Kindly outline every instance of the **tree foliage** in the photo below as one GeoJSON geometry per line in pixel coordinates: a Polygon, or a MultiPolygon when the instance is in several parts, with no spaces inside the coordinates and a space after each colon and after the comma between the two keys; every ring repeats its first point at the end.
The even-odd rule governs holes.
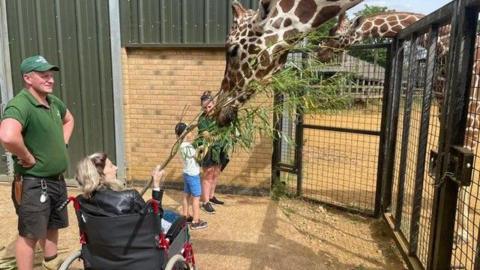
{"type": "Polygon", "coordinates": [[[376,15],[382,13],[388,12],[392,12],[396,11],[392,9],[388,9],[388,7],[383,6],[367,5],[369,4],[365,5],[365,8],[359,11],[354,14],[355,17],[362,16],[371,16],[376,15]]]}
{"type": "Polygon", "coordinates": [[[336,18],[332,18],[323,24],[318,28],[310,33],[307,38],[308,41],[307,44],[309,47],[316,48],[321,41],[329,36],[329,32],[332,27],[337,23],[338,19],[336,18]]]}

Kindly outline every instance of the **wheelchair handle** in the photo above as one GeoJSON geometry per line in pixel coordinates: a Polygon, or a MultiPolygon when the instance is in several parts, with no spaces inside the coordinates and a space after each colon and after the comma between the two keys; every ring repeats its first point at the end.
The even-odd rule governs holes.
{"type": "Polygon", "coordinates": [[[61,211],[69,204],[70,200],[69,199],[65,200],[59,207],[57,207],[56,211],[60,212],[61,211]]]}
{"type": "Polygon", "coordinates": [[[144,215],[145,214],[148,212],[148,208],[151,207],[153,211],[154,214],[158,214],[159,212],[159,202],[152,198],[153,199],[148,200],[143,208],[144,209],[141,209],[140,213],[144,215]]]}
{"type": "Polygon", "coordinates": [[[69,197],[58,207],[57,207],[56,211],[60,212],[61,211],[72,201],[75,201],[76,200],[75,197],[69,197]]]}

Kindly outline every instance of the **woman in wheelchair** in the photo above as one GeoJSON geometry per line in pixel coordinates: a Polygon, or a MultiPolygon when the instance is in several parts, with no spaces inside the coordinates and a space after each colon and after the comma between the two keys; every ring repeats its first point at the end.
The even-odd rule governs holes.
{"type": "Polygon", "coordinates": [[[78,162],[76,173],[76,179],[80,186],[82,193],[73,200],[78,222],[82,248],[67,258],[60,269],[67,269],[78,258],[82,259],[85,269],[119,270],[136,269],[156,270],[161,269],[196,269],[187,225],[185,220],[178,214],[171,211],[163,211],[161,204],[163,193],[161,186],[165,173],[158,165],[152,172],[153,183],[152,200],[145,202],[140,194],[134,189],[126,189],[124,184],[116,179],[117,167],[110,161],[105,153],[95,153],[78,162]],[[174,216],[173,220],[165,221],[166,216],[174,216]]]}
{"type": "MultiPolygon", "coordinates": [[[[133,189],[126,189],[124,183],[116,179],[117,168],[108,158],[105,153],[94,153],[80,161],[77,167],[76,175],[76,179],[79,184],[83,194],[79,197],[79,201],[83,209],[86,213],[98,216],[114,216],[127,214],[138,213],[145,208],[145,202],[137,190],[133,189]]],[[[161,203],[163,195],[163,191],[160,187],[165,174],[164,170],[160,170],[160,166],[157,166],[152,173],[153,181],[152,198],[157,201],[161,209],[161,203]]]]}

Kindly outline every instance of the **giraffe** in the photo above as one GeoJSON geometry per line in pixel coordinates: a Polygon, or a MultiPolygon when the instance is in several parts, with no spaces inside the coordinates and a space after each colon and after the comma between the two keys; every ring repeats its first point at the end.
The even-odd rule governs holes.
{"type": "MultiPolygon", "coordinates": [[[[320,62],[329,62],[337,52],[348,47],[360,42],[366,38],[393,38],[403,29],[423,18],[425,15],[417,13],[405,12],[393,12],[386,12],[368,16],[358,16],[351,22],[346,18],[345,14],[340,14],[337,24],[330,30],[330,37],[325,41],[319,44],[316,57],[320,62]]],[[[437,45],[437,52],[439,56],[446,60],[448,49],[448,42],[450,29],[448,26],[441,29],[437,45]]],[[[434,91],[435,99],[439,105],[443,103],[444,93],[443,89],[446,85],[445,70],[442,69],[443,73],[439,72],[434,83],[434,91]]],[[[420,40],[420,45],[426,46],[428,41],[423,35],[420,40]]]]}
{"type": "MultiPolygon", "coordinates": [[[[337,23],[330,31],[331,38],[320,44],[317,53],[317,57],[320,61],[325,62],[329,61],[335,53],[335,50],[344,49],[363,40],[365,38],[394,38],[400,31],[424,17],[423,14],[404,12],[388,12],[365,17],[361,16],[354,19],[353,22],[349,22],[344,13],[339,14],[339,19],[337,23]]],[[[478,82],[480,74],[480,66],[475,61],[472,71],[472,83],[469,103],[468,107],[467,126],[465,140],[465,147],[471,150],[477,147],[480,127],[480,116],[476,115],[480,113],[480,101],[476,101],[480,98],[478,91],[478,82]]],[[[448,53],[448,45],[450,28],[447,26],[440,31],[438,41],[438,48],[437,50],[438,58],[446,58],[448,53]]],[[[443,102],[445,83],[444,74],[438,74],[434,84],[435,96],[441,110],[443,102]]],[[[480,59],[480,40],[477,35],[475,50],[476,59],[480,59]]],[[[420,40],[421,45],[426,45],[427,40],[424,38],[420,40]]]]}
{"type": "Polygon", "coordinates": [[[403,29],[424,17],[424,15],[422,14],[407,12],[389,12],[372,15],[373,16],[362,16],[356,17],[351,23],[344,13],[340,14],[337,24],[330,31],[330,38],[320,44],[317,53],[318,60],[325,62],[329,61],[333,56],[336,50],[343,49],[360,42],[365,38],[393,38],[403,29]]]}
{"type": "Polygon", "coordinates": [[[217,122],[221,125],[226,125],[235,119],[238,108],[246,102],[255,92],[249,87],[249,82],[267,80],[270,76],[282,68],[287,59],[288,51],[305,35],[315,29],[328,20],[358,4],[364,0],[259,0],[259,8],[255,10],[247,10],[237,1],[232,2],[233,24],[225,43],[226,53],[226,66],[223,80],[217,98],[217,105],[214,112],[217,122]]]}

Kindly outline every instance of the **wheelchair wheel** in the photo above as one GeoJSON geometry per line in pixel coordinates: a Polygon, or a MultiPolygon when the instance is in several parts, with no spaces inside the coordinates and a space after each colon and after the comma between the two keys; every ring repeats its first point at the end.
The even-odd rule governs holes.
{"type": "Polygon", "coordinates": [[[195,270],[195,267],[190,266],[185,260],[185,259],[181,254],[177,254],[173,256],[172,256],[167,263],[165,270],[195,270]]]}
{"type": "Polygon", "coordinates": [[[60,266],[58,270],[68,270],[71,265],[72,264],[77,260],[81,259],[81,251],[79,250],[72,252],[64,261],[61,266],[60,266]]]}

